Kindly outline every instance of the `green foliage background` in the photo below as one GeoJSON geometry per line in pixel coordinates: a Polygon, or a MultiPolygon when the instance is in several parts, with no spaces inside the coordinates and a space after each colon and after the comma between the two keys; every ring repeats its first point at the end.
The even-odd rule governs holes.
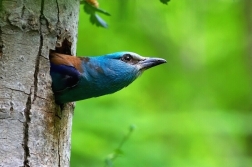
{"type": "Polygon", "coordinates": [[[158,1],[130,0],[100,0],[100,7],[111,13],[110,17],[101,15],[109,25],[108,29],[98,28],[88,23],[89,16],[85,14],[81,7],[80,12],[79,34],[77,56],[98,55],[124,50],[136,52],[144,56],[153,56],[167,59],[168,63],[154,68],[146,72],[130,86],[114,94],[77,102],[73,123],[71,163],[71,167],[98,167],[104,166],[104,160],[119,144],[131,124],[135,125],[136,129],[127,142],[123,147],[123,155],[114,162],[115,167],[239,167],[252,167],[252,161],[252,70],[251,65],[252,59],[252,17],[252,5],[248,5],[250,0],[213,0],[209,1],[195,0],[172,0],[166,6],[158,1]]]}

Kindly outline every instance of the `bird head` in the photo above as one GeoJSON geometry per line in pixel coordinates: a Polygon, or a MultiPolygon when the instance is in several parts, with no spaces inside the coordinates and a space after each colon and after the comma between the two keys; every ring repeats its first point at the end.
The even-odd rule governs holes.
{"type": "Polygon", "coordinates": [[[107,63],[108,62],[112,61],[112,63],[116,63],[118,65],[122,68],[132,69],[133,71],[136,70],[141,73],[145,70],[158,65],[161,64],[166,63],[166,60],[159,58],[144,57],[137,54],[133,52],[115,52],[117,53],[108,54],[104,56],[100,56],[100,58],[104,59],[107,63]]]}
{"type": "Polygon", "coordinates": [[[112,93],[121,89],[127,86],[131,83],[141,74],[146,70],[152,67],[156,66],[160,64],[166,63],[166,60],[159,58],[144,57],[132,52],[118,52],[114,53],[95,57],[91,57],[86,70],[89,74],[90,79],[93,79],[96,86],[100,87],[100,91],[107,91],[105,92],[100,92],[105,94],[112,93]]]}

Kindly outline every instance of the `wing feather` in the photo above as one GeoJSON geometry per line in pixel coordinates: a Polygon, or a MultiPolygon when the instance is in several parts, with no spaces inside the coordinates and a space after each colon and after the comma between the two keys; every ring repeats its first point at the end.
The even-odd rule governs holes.
{"type": "Polygon", "coordinates": [[[50,61],[51,65],[50,72],[52,79],[52,88],[54,92],[60,92],[65,90],[65,89],[73,87],[77,85],[80,79],[81,73],[82,72],[83,72],[81,64],[82,62],[80,58],[63,54],[55,53],[51,53],[50,56],[50,61]]]}
{"type": "Polygon", "coordinates": [[[55,53],[51,53],[50,56],[50,62],[56,65],[61,65],[72,66],[78,70],[79,72],[83,72],[82,66],[81,65],[82,61],[79,57],[67,55],[65,54],[55,53]]]}

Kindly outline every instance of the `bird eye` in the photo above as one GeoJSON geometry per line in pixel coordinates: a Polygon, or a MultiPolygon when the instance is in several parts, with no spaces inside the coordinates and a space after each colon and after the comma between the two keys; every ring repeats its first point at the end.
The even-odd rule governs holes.
{"type": "Polygon", "coordinates": [[[120,59],[125,62],[130,62],[133,58],[130,54],[127,54],[123,55],[124,56],[120,59]]]}

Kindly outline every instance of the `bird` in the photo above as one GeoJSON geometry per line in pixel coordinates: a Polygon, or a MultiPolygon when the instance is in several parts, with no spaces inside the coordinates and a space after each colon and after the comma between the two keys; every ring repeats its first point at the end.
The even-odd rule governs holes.
{"type": "Polygon", "coordinates": [[[129,85],[137,78],[146,70],[153,67],[167,62],[165,59],[152,57],[143,57],[138,54],[133,52],[123,51],[124,52],[119,52],[107,54],[99,56],[78,57],[55,52],[51,52],[49,55],[50,65],[50,73],[52,80],[52,89],[54,93],[56,104],[62,104],[82,100],[94,97],[98,97],[116,92],[129,85]]]}

